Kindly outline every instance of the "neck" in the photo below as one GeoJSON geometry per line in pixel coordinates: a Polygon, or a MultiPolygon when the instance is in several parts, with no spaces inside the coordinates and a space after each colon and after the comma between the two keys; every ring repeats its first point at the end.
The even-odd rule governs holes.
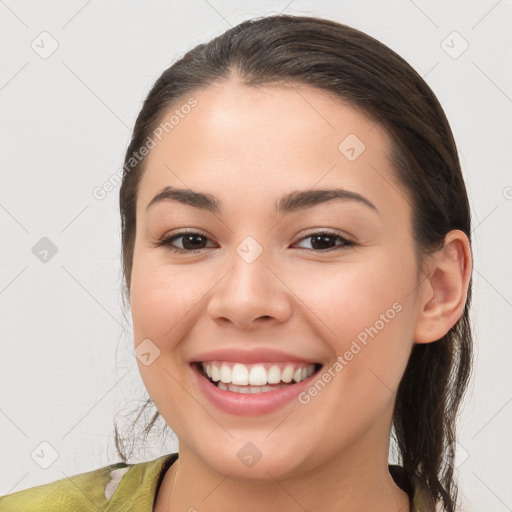
{"type": "Polygon", "coordinates": [[[257,480],[238,479],[218,473],[196,456],[194,452],[180,446],[179,458],[166,473],[158,494],[155,512],[187,511],[218,512],[243,508],[247,512],[259,512],[263,510],[286,512],[294,512],[301,509],[311,511],[329,510],[352,511],[377,510],[381,512],[408,512],[410,508],[409,496],[395,484],[388,470],[387,451],[376,461],[375,452],[371,450],[363,454],[359,448],[354,447],[351,453],[337,454],[325,460],[317,467],[308,472],[297,474],[288,478],[278,480],[269,475],[269,479],[257,480]]]}

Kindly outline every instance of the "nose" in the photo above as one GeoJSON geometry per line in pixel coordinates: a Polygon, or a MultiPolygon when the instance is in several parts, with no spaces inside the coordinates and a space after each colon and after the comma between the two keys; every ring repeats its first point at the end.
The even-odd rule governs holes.
{"type": "Polygon", "coordinates": [[[291,303],[288,289],[274,269],[269,268],[269,260],[264,256],[265,251],[257,259],[251,262],[247,262],[235,252],[232,258],[232,267],[215,287],[207,309],[209,316],[216,322],[230,323],[242,329],[254,329],[264,325],[277,324],[287,321],[291,314],[291,303]]]}

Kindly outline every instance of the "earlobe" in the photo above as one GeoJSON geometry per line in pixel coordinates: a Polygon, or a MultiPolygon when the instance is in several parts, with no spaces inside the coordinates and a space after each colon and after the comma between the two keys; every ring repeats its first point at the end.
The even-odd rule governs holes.
{"type": "Polygon", "coordinates": [[[466,301],[472,268],[472,261],[470,244],[467,235],[459,230],[452,230],[445,236],[444,247],[431,256],[432,260],[428,276],[423,284],[420,299],[418,320],[416,326],[414,339],[415,343],[428,343],[436,341],[443,337],[456,323],[463,313],[466,301]]]}

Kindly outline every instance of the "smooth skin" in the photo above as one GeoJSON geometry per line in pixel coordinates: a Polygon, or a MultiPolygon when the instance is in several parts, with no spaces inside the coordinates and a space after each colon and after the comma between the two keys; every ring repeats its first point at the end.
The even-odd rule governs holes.
{"type": "MultiPolygon", "coordinates": [[[[192,94],[198,104],[150,152],[138,190],[136,235],[130,294],[135,346],[148,337],[161,352],[149,366],[137,362],[150,397],[179,440],[179,460],[167,472],[158,493],[155,512],[198,510],[202,512],[257,511],[355,511],[406,512],[410,505],[408,496],[395,484],[388,470],[389,439],[395,394],[414,344],[437,341],[454,325],[463,312],[472,265],[469,242],[465,234],[455,229],[446,236],[444,249],[427,258],[424,268],[419,267],[414,252],[409,195],[396,179],[388,159],[390,139],[380,125],[325,91],[303,85],[251,88],[240,83],[236,76],[192,94]],[[274,348],[320,362],[328,368],[347,351],[358,335],[377,321],[396,302],[402,308],[307,405],[295,400],[273,413],[256,416],[240,416],[219,411],[201,394],[188,363],[200,352],[223,347],[274,348]],[[333,200],[283,215],[275,213],[274,205],[289,192],[339,187],[364,196],[378,211],[356,200],[333,200]],[[223,207],[219,215],[170,199],[146,206],[166,185],[214,195],[223,207]],[[168,246],[155,246],[158,240],[184,230],[198,232],[205,237],[198,253],[173,253],[168,246]],[[254,262],[248,264],[235,249],[250,235],[264,250],[254,262]],[[352,162],[337,147],[351,133],[365,144],[365,150],[352,162]],[[252,468],[242,463],[236,455],[249,441],[263,454],[252,468]],[[326,230],[335,232],[322,246],[312,235],[326,230]],[[343,245],[337,234],[356,245],[343,245]]],[[[191,250],[182,236],[172,242],[176,249],[191,250]]]]}

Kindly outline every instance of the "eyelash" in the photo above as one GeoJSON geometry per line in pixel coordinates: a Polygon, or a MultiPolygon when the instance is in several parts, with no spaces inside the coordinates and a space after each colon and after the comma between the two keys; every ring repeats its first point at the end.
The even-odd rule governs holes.
{"type": "MultiPolygon", "coordinates": [[[[173,235],[170,237],[163,237],[153,244],[156,247],[164,246],[172,252],[182,254],[195,254],[207,249],[205,248],[193,250],[188,250],[174,247],[170,244],[175,240],[186,235],[198,235],[204,238],[209,239],[201,233],[193,231],[183,231],[173,235]]],[[[299,242],[315,236],[319,236],[326,235],[334,238],[342,242],[342,244],[328,249],[301,249],[307,253],[321,253],[330,252],[337,249],[344,249],[358,245],[334,232],[326,231],[318,231],[310,234],[300,239],[299,242]]]]}

